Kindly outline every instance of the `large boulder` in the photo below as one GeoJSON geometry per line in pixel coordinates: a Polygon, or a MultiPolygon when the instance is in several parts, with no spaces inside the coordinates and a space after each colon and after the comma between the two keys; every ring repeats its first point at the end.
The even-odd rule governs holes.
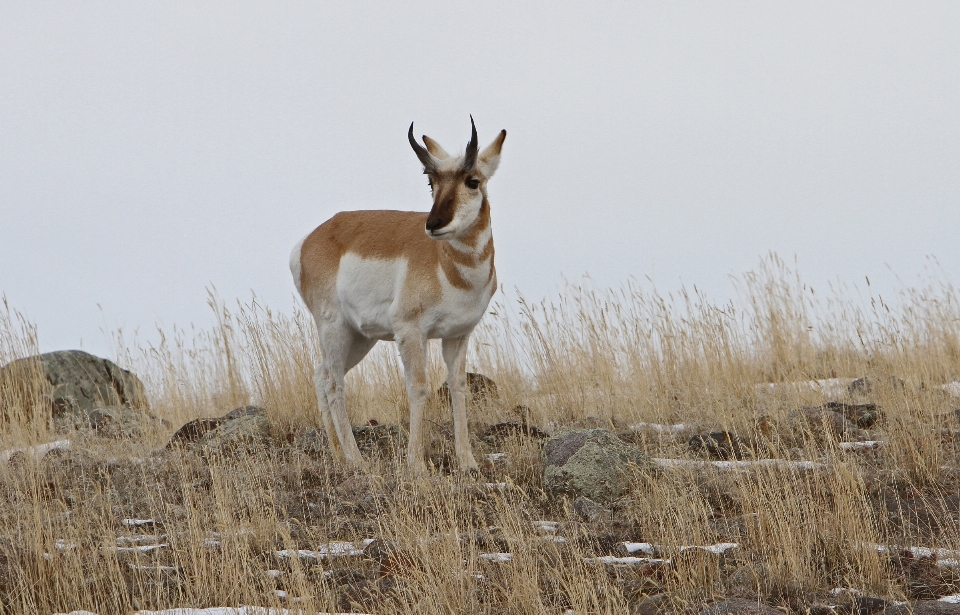
{"type": "MultiPolygon", "coordinates": [[[[466,374],[468,396],[467,394],[467,403],[471,404],[481,405],[488,402],[495,402],[498,398],[498,392],[496,383],[490,378],[482,374],[470,372],[466,374]]],[[[436,392],[436,396],[440,400],[442,404],[448,407],[451,405],[451,396],[449,388],[445,381],[436,392]]]]}
{"type": "Polygon", "coordinates": [[[544,486],[549,491],[585,497],[600,503],[607,503],[629,493],[631,487],[631,475],[637,468],[646,469],[652,467],[652,461],[638,449],[624,442],[607,429],[566,429],[547,440],[543,448],[544,468],[544,486]]]}
{"type": "MultiPolygon", "coordinates": [[[[79,350],[70,350],[46,353],[14,361],[0,368],[0,388],[38,393],[49,401],[53,419],[60,424],[89,424],[92,415],[98,407],[122,407],[148,409],[148,403],[144,386],[136,375],[110,361],[79,350]]],[[[26,403],[30,400],[20,400],[26,403]]]]}
{"type": "Polygon", "coordinates": [[[907,604],[898,604],[887,608],[880,613],[883,615],[960,615],[960,603],[936,600],[922,600],[907,604]]]}
{"type": "Polygon", "coordinates": [[[197,445],[200,451],[207,455],[222,455],[234,453],[249,452],[268,447],[271,441],[271,421],[263,414],[251,413],[224,420],[220,425],[202,435],[197,445]]]}

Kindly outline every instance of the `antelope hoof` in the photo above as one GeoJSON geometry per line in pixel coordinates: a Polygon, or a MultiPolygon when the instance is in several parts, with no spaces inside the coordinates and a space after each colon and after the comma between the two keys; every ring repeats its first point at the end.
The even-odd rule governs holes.
{"type": "Polygon", "coordinates": [[[410,458],[412,459],[408,459],[408,468],[411,473],[412,474],[419,477],[424,476],[428,474],[428,469],[426,463],[421,459],[414,459],[410,458]]]}
{"type": "Polygon", "coordinates": [[[480,472],[478,463],[472,455],[468,458],[458,460],[459,469],[463,473],[468,474],[472,474],[476,475],[480,472]]]}

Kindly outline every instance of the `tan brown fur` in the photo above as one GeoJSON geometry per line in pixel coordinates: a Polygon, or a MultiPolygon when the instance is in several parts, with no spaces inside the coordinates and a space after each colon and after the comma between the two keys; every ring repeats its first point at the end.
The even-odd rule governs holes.
{"type": "Polygon", "coordinates": [[[350,465],[362,465],[362,458],[349,424],[344,392],[344,376],[380,340],[395,340],[400,351],[410,402],[408,466],[417,473],[424,472],[423,412],[428,393],[426,365],[427,339],[440,337],[451,395],[456,456],[462,469],[476,470],[478,466],[470,448],[466,411],[466,357],[468,340],[496,288],[496,279],[490,211],[485,185],[497,168],[505,130],[482,153],[478,150],[476,129],[471,120],[472,135],[465,154],[453,160],[436,142],[424,136],[425,148],[415,141],[411,124],[407,138],[429,177],[434,202],[430,213],[391,211],[362,211],[338,213],[315,229],[292,253],[291,267],[301,295],[317,322],[323,357],[314,374],[321,415],[335,453],[341,452],[350,465]]]}
{"type": "MultiPolygon", "coordinates": [[[[301,271],[300,284],[307,306],[313,309],[320,293],[325,293],[336,280],[341,258],[350,251],[364,259],[391,260],[401,258],[406,260],[411,274],[404,289],[407,298],[416,299],[410,309],[422,309],[441,300],[441,282],[433,275],[439,264],[450,285],[465,290],[472,288],[463,278],[456,265],[474,268],[490,260],[490,272],[488,282],[495,275],[493,238],[489,239],[479,257],[454,249],[447,241],[430,239],[423,231],[427,216],[424,212],[380,211],[340,212],[319,226],[304,240],[301,250],[301,271]]],[[[485,200],[480,215],[475,223],[457,240],[473,248],[478,238],[490,225],[490,206],[485,200]]]]}

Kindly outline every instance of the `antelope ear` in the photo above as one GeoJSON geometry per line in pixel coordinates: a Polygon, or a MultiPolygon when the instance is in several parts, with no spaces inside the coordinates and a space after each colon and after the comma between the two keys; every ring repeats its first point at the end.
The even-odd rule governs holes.
{"type": "Polygon", "coordinates": [[[436,141],[423,134],[422,138],[427,150],[436,158],[440,160],[446,160],[450,158],[450,156],[436,141]]]}
{"type": "Polygon", "coordinates": [[[506,130],[502,130],[492,143],[481,152],[478,157],[477,168],[484,177],[489,179],[495,172],[499,164],[501,149],[506,136],[506,130]]]}

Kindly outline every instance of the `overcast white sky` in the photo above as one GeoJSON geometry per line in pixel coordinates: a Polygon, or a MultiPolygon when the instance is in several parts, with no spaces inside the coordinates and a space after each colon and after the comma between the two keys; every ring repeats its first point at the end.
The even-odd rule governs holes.
{"type": "Polygon", "coordinates": [[[908,281],[921,273],[926,255],[935,255],[955,283],[960,265],[960,2],[687,3],[429,2],[262,2],[0,3],[0,293],[40,326],[43,351],[80,346],[105,354],[104,326],[149,334],[155,324],[209,324],[205,287],[214,283],[223,297],[248,299],[252,290],[275,309],[289,310],[295,293],[287,265],[290,248],[305,234],[338,210],[369,208],[427,210],[429,190],[404,135],[410,122],[452,150],[466,144],[472,112],[484,145],[502,128],[509,130],[500,170],[490,185],[500,281],[536,299],[587,271],[602,287],[649,275],[663,292],[694,284],[720,299],[732,293],[729,276],[753,268],[769,250],[793,260],[814,287],[832,280],[894,285],[892,271],[908,281]]]}

